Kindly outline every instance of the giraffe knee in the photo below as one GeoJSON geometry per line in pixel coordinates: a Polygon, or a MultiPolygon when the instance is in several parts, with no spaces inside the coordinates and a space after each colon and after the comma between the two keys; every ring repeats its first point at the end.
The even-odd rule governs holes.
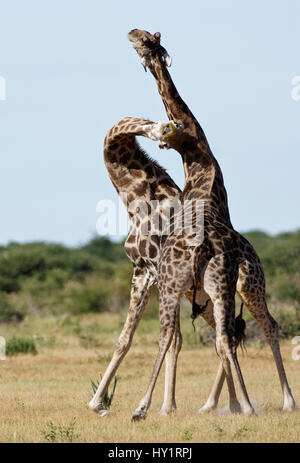
{"type": "Polygon", "coordinates": [[[227,345],[226,341],[223,336],[217,336],[215,345],[217,354],[221,360],[225,360],[227,357],[228,352],[227,345]]]}
{"type": "Polygon", "coordinates": [[[238,343],[234,335],[230,336],[229,336],[227,332],[225,332],[216,337],[216,350],[217,354],[220,358],[222,360],[228,359],[232,357],[232,355],[235,355],[238,343]]]}
{"type": "Polygon", "coordinates": [[[265,322],[264,326],[263,326],[265,334],[267,338],[267,339],[276,337],[276,339],[279,335],[280,328],[279,325],[275,319],[270,315],[269,315],[265,322]]]}
{"type": "Polygon", "coordinates": [[[173,338],[169,349],[175,353],[179,353],[181,349],[182,345],[182,337],[181,332],[175,332],[173,336],[173,338]]]}
{"type": "Polygon", "coordinates": [[[123,338],[124,339],[119,340],[115,346],[115,353],[120,356],[123,355],[125,355],[128,351],[130,347],[131,343],[131,340],[126,338],[127,339],[123,338]]]}

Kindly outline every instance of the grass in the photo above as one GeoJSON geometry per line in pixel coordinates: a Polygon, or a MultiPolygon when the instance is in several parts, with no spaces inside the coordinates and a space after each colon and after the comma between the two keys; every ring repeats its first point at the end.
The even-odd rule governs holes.
{"type": "MultiPolygon", "coordinates": [[[[0,391],[1,397],[0,420],[0,442],[7,442],[163,442],[191,443],[197,442],[300,442],[300,409],[291,414],[281,412],[282,396],[274,361],[268,346],[247,346],[247,354],[239,355],[240,363],[250,397],[257,409],[258,416],[254,417],[213,413],[208,415],[194,414],[206,400],[215,377],[219,362],[213,346],[203,347],[188,343],[185,334],[193,331],[190,320],[182,318],[184,342],[178,365],[176,396],[178,410],[174,415],[166,417],[156,416],[162,403],[164,384],[164,376],[162,371],[156,386],[147,420],[139,423],[131,423],[131,415],[145,392],[157,351],[158,324],[152,320],[142,321],[134,338],[133,345],[118,370],[118,383],[111,408],[116,413],[103,419],[88,408],[90,379],[102,376],[111,356],[125,315],[103,313],[66,319],[62,317],[27,318],[18,325],[0,325],[0,334],[8,339],[14,335],[46,340],[55,339],[55,343],[39,342],[38,355],[18,354],[0,362],[0,391]],[[93,343],[82,347],[80,335],[86,331],[99,339],[99,347],[93,343]]],[[[282,352],[287,374],[296,402],[300,404],[300,361],[296,362],[291,356],[294,346],[290,341],[281,342],[282,352]]],[[[228,402],[228,394],[224,388],[221,395],[219,409],[223,412],[228,402]]]]}
{"type": "Polygon", "coordinates": [[[21,353],[37,354],[36,344],[34,339],[30,337],[20,336],[13,335],[7,342],[6,345],[6,355],[9,356],[17,355],[21,353]]]}
{"type": "MultiPolygon", "coordinates": [[[[111,393],[108,392],[109,388],[106,392],[103,400],[103,404],[104,408],[108,409],[111,407],[112,401],[114,396],[118,378],[119,377],[115,376],[114,379],[111,393]]],[[[96,380],[96,381],[91,380],[92,392],[90,395],[93,397],[97,390],[100,384],[100,382],[96,380]]]]}
{"type": "Polygon", "coordinates": [[[76,434],[75,430],[76,422],[76,418],[73,418],[70,422],[65,425],[62,424],[56,425],[51,421],[46,423],[46,428],[41,430],[41,434],[43,438],[47,441],[51,443],[72,443],[74,440],[79,438],[79,434],[76,434]]]}

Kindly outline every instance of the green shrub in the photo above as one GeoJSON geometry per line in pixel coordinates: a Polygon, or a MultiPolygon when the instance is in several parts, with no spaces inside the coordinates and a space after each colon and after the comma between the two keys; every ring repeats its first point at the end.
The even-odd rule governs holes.
{"type": "Polygon", "coordinates": [[[54,347],[56,343],[56,339],[54,335],[49,336],[39,335],[34,335],[33,338],[34,340],[39,346],[48,348],[52,348],[54,347]]]}
{"type": "MultiPolygon", "coordinates": [[[[118,378],[116,375],[114,378],[114,382],[113,384],[111,393],[109,395],[108,389],[106,392],[103,400],[103,404],[104,408],[109,409],[111,406],[115,392],[115,391],[117,384],[118,378]]],[[[90,393],[90,396],[93,397],[97,390],[100,384],[100,382],[96,380],[95,382],[92,380],[91,379],[92,393],[90,393]]]]}
{"type": "Polygon", "coordinates": [[[243,236],[252,244],[256,251],[259,255],[261,251],[266,249],[267,247],[271,245],[272,241],[273,240],[271,236],[264,232],[258,230],[254,230],[246,233],[243,233],[243,236]]]}
{"type": "MultiPolygon", "coordinates": [[[[82,247],[73,249],[57,243],[36,242],[23,244],[11,243],[6,246],[0,246],[0,321],[8,322],[22,319],[24,314],[34,311],[35,313],[76,314],[105,311],[118,312],[128,308],[129,304],[132,272],[132,265],[124,253],[123,242],[115,243],[105,237],[95,237],[82,247]],[[7,293],[11,293],[7,298],[7,293]]],[[[253,244],[261,259],[266,276],[268,303],[271,309],[284,304],[293,310],[293,314],[281,315],[284,336],[293,335],[300,321],[300,231],[272,236],[257,230],[244,235],[253,244]]],[[[155,287],[143,317],[148,323],[158,319],[158,297],[155,287]]],[[[205,342],[206,334],[202,328],[195,333],[190,333],[189,344],[205,342]]],[[[90,344],[94,342],[90,337],[81,341],[90,344]]]]}
{"type": "Polygon", "coordinates": [[[109,307],[109,296],[110,298],[109,282],[96,279],[86,280],[85,284],[68,288],[65,295],[66,301],[66,306],[67,310],[73,314],[87,313],[92,312],[99,312],[107,310],[109,307]]]}
{"type": "Polygon", "coordinates": [[[293,281],[292,276],[285,275],[281,275],[281,277],[274,279],[273,287],[275,291],[276,298],[280,301],[288,301],[295,302],[300,304],[300,284],[297,288],[297,283],[293,281]]]}
{"type": "Polygon", "coordinates": [[[13,335],[6,343],[6,354],[7,356],[11,356],[16,355],[20,353],[26,353],[37,354],[36,344],[34,339],[30,337],[18,336],[13,335]]]}
{"type": "Polygon", "coordinates": [[[116,243],[112,242],[109,238],[105,237],[95,237],[87,244],[80,249],[85,251],[95,257],[112,262],[127,261],[127,257],[124,248],[124,242],[116,243]]]}
{"type": "Polygon", "coordinates": [[[24,317],[23,313],[19,312],[19,311],[14,309],[10,303],[8,298],[6,294],[2,292],[0,292],[0,322],[21,321],[24,317]]]}
{"type": "Polygon", "coordinates": [[[40,431],[45,440],[51,443],[71,443],[80,436],[75,432],[76,418],[73,418],[68,424],[64,425],[63,424],[55,425],[52,421],[46,422],[46,428],[40,431]]]}
{"type": "Polygon", "coordinates": [[[281,309],[276,316],[276,319],[280,327],[280,333],[282,337],[287,337],[285,338],[293,337],[300,334],[300,322],[297,318],[297,313],[291,311],[285,310],[281,309]]]}

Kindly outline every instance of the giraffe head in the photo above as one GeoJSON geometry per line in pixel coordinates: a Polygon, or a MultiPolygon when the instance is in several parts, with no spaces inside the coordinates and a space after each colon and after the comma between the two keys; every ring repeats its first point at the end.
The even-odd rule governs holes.
{"type": "Polygon", "coordinates": [[[134,29],[128,33],[128,38],[134,45],[134,47],[138,54],[140,58],[142,64],[145,70],[147,70],[147,67],[151,68],[153,58],[159,58],[167,67],[171,66],[171,58],[168,54],[165,48],[160,45],[161,34],[158,32],[151,34],[144,30],[134,29]]]}
{"type": "Polygon", "coordinates": [[[151,125],[151,129],[148,133],[148,137],[159,142],[159,148],[163,149],[176,148],[181,140],[182,138],[182,127],[174,121],[163,122],[165,121],[159,121],[151,125]]]}

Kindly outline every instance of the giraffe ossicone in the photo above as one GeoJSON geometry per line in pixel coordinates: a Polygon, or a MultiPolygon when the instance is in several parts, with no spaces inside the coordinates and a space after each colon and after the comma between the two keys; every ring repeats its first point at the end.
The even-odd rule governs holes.
{"type": "Polygon", "coordinates": [[[159,52],[159,56],[163,64],[168,67],[171,67],[172,63],[172,59],[165,48],[160,45],[161,33],[157,32],[153,35],[146,31],[141,31],[137,29],[134,29],[127,34],[129,41],[133,42],[135,48],[139,54],[141,64],[146,71],[151,65],[151,61],[153,53],[159,52]],[[140,39],[142,47],[140,45],[137,49],[137,37],[140,39]]]}

